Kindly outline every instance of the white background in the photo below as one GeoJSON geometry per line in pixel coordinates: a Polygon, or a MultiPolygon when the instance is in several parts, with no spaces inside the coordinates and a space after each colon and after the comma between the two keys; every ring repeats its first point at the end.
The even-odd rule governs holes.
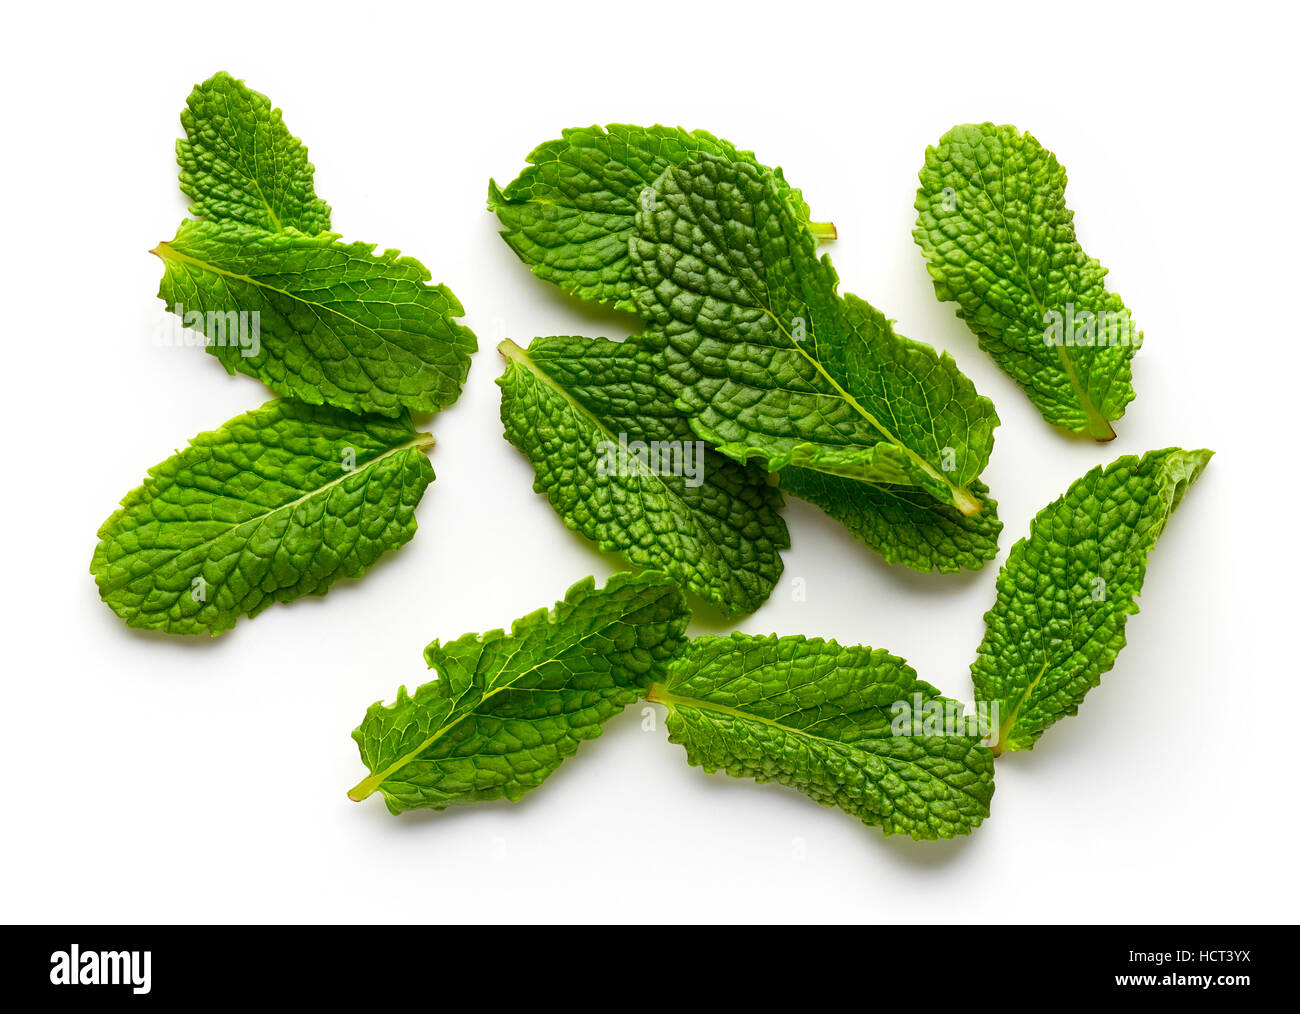
{"type": "MultiPolygon", "coordinates": [[[[4,94],[4,623],[0,917],[8,921],[809,920],[892,921],[1278,921],[1297,917],[1296,632],[1297,178],[1295,28],[1284,5],[1092,5],[710,4],[594,4],[280,5],[22,6],[7,10],[4,94]],[[992,818],[970,838],[934,844],[891,838],[789,790],[703,774],[631,708],[524,800],[393,819],[377,797],[354,805],[344,791],[364,774],[349,734],[371,702],[427,679],[420,652],[428,641],[509,624],[593,572],[600,582],[620,566],[570,533],[532,487],[530,466],[500,435],[495,342],[555,333],[626,335],[629,320],[589,309],[534,278],[500,239],[484,206],[488,179],[511,180],[532,148],[567,126],[622,121],[704,127],[779,165],[841,237],[830,249],[844,284],[897,319],[900,332],[950,351],[1002,416],[987,478],[1006,524],[999,561],[974,574],[927,577],[888,566],[809,505],[791,503],[785,574],[769,602],[738,629],[827,636],[892,649],[948,694],[970,701],[969,667],[1001,562],[1034,513],[1095,464],[1172,443],[1219,452],[1156,548],[1127,649],[1077,717],[1050,729],[1035,751],[1000,759],[992,818]],[[157,348],[159,263],[147,253],[185,215],[172,150],[190,87],[221,68],[271,96],[309,152],[340,232],[416,255],[460,296],[481,342],[463,399],[433,422],[437,479],[418,510],[419,535],[361,580],[241,623],[216,641],[130,632],[99,600],[87,570],[99,524],[153,463],[270,394],[194,348],[157,348]],[[1106,447],[1054,432],[934,294],[909,231],[922,151],[954,123],[989,119],[1028,128],[1063,160],[1083,247],[1103,262],[1147,337],[1134,366],[1137,397],[1106,447]],[[792,601],[792,578],[806,579],[807,601],[792,601]]],[[[701,610],[695,633],[733,629],[701,610]]]]}

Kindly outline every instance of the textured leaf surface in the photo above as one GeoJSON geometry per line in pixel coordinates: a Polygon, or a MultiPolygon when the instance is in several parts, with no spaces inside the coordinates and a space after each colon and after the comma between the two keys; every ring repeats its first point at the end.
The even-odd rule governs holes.
{"type": "Polygon", "coordinates": [[[996,750],[1028,750],[1048,727],[1064,716],[1076,714],[1083,697],[1111,669],[1124,643],[1127,616],[1139,610],[1135,600],[1144,580],[1148,555],[1169,518],[1211,457],[1212,451],[1169,449],[1120,458],[1105,468],[1097,466],[1034,518],[1029,536],[1015,544],[997,580],[997,601],[985,617],[987,630],[972,669],[977,701],[998,702],[1000,727],[996,750]]]}
{"type": "Polygon", "coordinates": [[[307,149],[284,125],[281,112],[264,96],[222,71],[194,88],[180,117],[187,136],[176,143],[177,159],[180,166],[180,187],[192,200],[191,215],[216,222],[239,222],[276,232],[290,227],[312,236],[329,230],[330,207],[314,193],[314,168],[308,160],[307,149]]]}
{"type": "Polygon", "coordinates": [[[193,325],[208,337],[207,348],[232,374],[237,371],[260,379],[277,392],[311,403],[396,416],[406,409],[431,413],[452,404],[459,395],[477,344],[472,332],[455,321],[465,312],[449,288],[428,284],[430,273],[417,261],[390,249],[379,255],[364,243],[344,244],[331,234],[310,237],[293,232],[275,234],[241,225],[185,221],[174,239],[154,250],[165,264],[159,295],[173,312],[197,315],[193,325]],[[258,320],[259,343],[231,341],[234,318],[242,312],[247,334],[258,320]]]}
{"type": "Polygon", "coordinates": [[[195,437],[187,449],[149,470],[148,478],[102,526],[91,566],[103,600],[131,626],[184,634],[219,633],[233,626],[240,615],[255,616],[270,604],[323,593],[337,578],[357,576],[383,554],[406,543],[415,532],[414,509],[434,474],[424,452],[433,439],[415,432],[409,421],[365,416],[279,399],[195,437]]]}
{"type": "Polygon", "coordinates": [[[729,637],[698,637],[670,666],[666,683],[653,687],[647,698],[667,706],[669,739],[685,747],[690,764],[762,782],[775,781],[798,789],[824,805],[834,805],[889,834],[904,833],[918,839],[946,838],[969,832],[988,816],[993,787],[993,755],[972,736],[894,735],[891,708],[894,702],[937,699],[938,693],[901,660],[884,651],[801,637],[763,637],[735,634],[729,637]]]}
{"type": "Polygon", "coordinates": [[[625,343],[576,337],[535,338],[526,352],[512,343],[502,343],[508,366],[498,382],[502,389],[501,413],[507,438],[528,457],[536,472],[535,490],[546,495],[568,527],[595,541],[602,551],[619,552],[634,566],[664,570],[691,591],[715,603],[727,615],[752,612],[768,597],[782,570],[780,550],[789,546],[788,532],[780,514],[782,498],[763,470],[742,466],[706,448],[656,383],[653,365],[633,338],[625,343]]]}
{"type": "Polygon", "coordinates": [[[637,213],[637,233],[630,245],[639,311],[650,321],[645,337],[663,364],[660,378],[701,436],[738,461],[763,458],[771,471],[792,465],[875,483],[917,487],[968,514],[979,511],[979,501],[967,488],[987,463],[997,414],[946,354],[898,336],[881,313],[857,297],[836,295],[838,280],[828,258],[817,259],[815,237],[774,176],[750,165],[699,154],[665,171],[656,184],[654,205],[637,213]]]}
{"type": "Polygon", "coordinates": [[[422,806],[440,810],[450,805],[504,797],[515,801],[550,775],[583,741],[600,735],[602,723],[637,698],[643,689],[662,676],[666,662],[684,646],[683,632],[690,617],[681,591],[664,574],[617,574],[600,590],[590,577],[574,586],[552,612],[540,610],[515,622],[510,633],[467,634],[445,645],[435,640],[426,650],[426,660],[438,677],[409,696],[402,687],[393,705],[374,704],[353,734],[370,775],[348,793],[358,801],[379,790],[393,813],[422,806]]]}
{"type": "Polygon", "coordinates": [[[1076,238],[1072,213],[1064,203],[1066,172],[1052,153],[1014,127],[985,124],[956,126],[927,152],[915,205],[919,215],[913,238],[923,249],[939,300],[955,300],[958,314],[978,336],[980,346],[1014,379],[1050,423],[1105,441],[1115,436],[1109,422],[1120,418],[1134,394],[1131,384],[1131,359],[1142,339],[1120,297],[1104,289],[1105,268],[1084,253],[1076,238]],[[1062,344],[1044,341],[1054,322],[1062,344]],[[1089,344],[1071,344],[1076,336],[1089,344]]]}
{"type": "MultiPolygon", "coordinates": [[[[637,209],[654,197],[652,187],[664,170],[699,152],[756,165],[753,155],[705,132],[658,126],[648,128],[614,123],[603,129],[598,126],[563,130],[561,139],[545,142],[529,155],[527,168],[502,190],[492,181],[487,204],[505,227],[500,234],[535,274],[584,299],[608,303],[625,310],[636,311],[628,249],[637,209]]],[[[807,210],[795,191],[790,194],[806,220],[807,210]]],[[[784,187],[779,169],[775,179],[784,187]]]]}
{"type": "Polygon", "coordinates": [[[1002,522],[997,517],[996,502],[989,497],[987,485],[975,479],[967,487],[983,504],[980,514],[966,516],[950,504],[940,502],[925,491],[912,487],[869,484],[808,469],[788,468],[781,472],[782,491],[815,504],[891,563],[900,564],[922,572],[937,571],[943,573],[978,569],[997,555],[1002,522]]]}

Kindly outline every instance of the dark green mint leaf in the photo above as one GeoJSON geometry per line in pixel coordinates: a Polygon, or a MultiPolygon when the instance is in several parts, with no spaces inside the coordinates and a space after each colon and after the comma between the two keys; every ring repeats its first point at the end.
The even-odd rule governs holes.
{"type": "Polygon", "coordinates": [[[817,258],[815,237],[773,175],[751,165],[699,154],[665,171],[655,185],[656,201],[637,215],[637,233],[630,246],[640,311],[650,321],[645,338],[662,362],[661,380],[690,419],[697,433],[740,462],[759,457],[774,472],[791,464],[861,481],[919,488],[966,514],[978,513],[982,505],[969,488],[987,462],[997,415],[947,355],[895,334],[889,321],[861,298],[837,295],[838,280],[828,258],[817,258]]]}
{"type": "Polygon", "coordinates": [[[950,713],[956,709],[900,659],[883,651],[798,636],[760,637],[736,633],[728,637],[699,637],[670,665],[667,681],[652,688],[647,699],[667,706],[670,741],[685,746],[689,763],[738,777],[777,782],[797,789],[826,806],[836,806],[889,834],[903,833],[917,839],[947,838],[971,832],[988,815],[993,789],[993,755],[958,723],[936,735],[917,735],[912,720],[916,707],[937,701],[950,713]]]}
{"type": "Polygon", "coordinates": [[[465,635],[450,643],[433,642],[424,653],[437,678],[410,695],[400,688],[394,705],[373,704],[353,735],[370,775],[348,792],[357,801],[379,790],[393,814],[420,806],[441,810],[452,804],[506,798],[514,801],[539,784],[586,740],[600,736],[601,726],[662,675],[667,661],[682,648],[689,615],[681,590],[663,574],[615,574],[602,590],[589,578],[575,585],[553,611],[540,610],[516,621],[508,635],[501,630],[465,635]]]}
{"type": "Polygon", "coordinates": [[[172,241],[159,244],[155,252],[165,263],[159,296],[175,314],[208,338],[207,348],[233,375],[236,371],[258,378],[277,392],[309,403],[396,416],[407,410],[432,413],[457,400],[478,344],[472,331],[455,322],[465,311],[448,288],[429,284],[430,273],[421,263],[392,249],[375,255],[373,245],[340,242],[332,233],[309,237],[293,231],[274,233],[243,225],[185,221],[172,241]]]}
{"type": "Polygon", "coordinates": [[[997,580],[998,599],[986,616],[987,631],[971,670],[978,701],[998,703],[1000,728],[995,750],[1028,750],[1051,724],[1076,712],[1086,693],[1111,669],[1124,643],[1127,617],[1139,610],[1136,601],[1144,580],[1148,555],[1175,508],[1209,461],[1212,451],[1172,448],[1126,457],[1089,472],[1034,518],[1029,536],[1015,544],[997,580]]]}
{"type": "Polygon", "coordinates": [[[767,599],[782,570],[780,550],[789,546],[789,535],[780,514],[781,496],[764,470],[741,466],[706,447],[656,384],[654,366],[633,338],[624,343],[575,337],[536,338],[526,351],[507,341],[500,347],[508,365],[498,383],[502,389],[502,417],[507,438],[530,459],[536,474],[535,490],[546,495],[567,526],[594,541],[601,550],[621,553],[634,566],[662,570],[730,616],[753,611],[767,599]]]}
{"type": "Polygon", "coordinates": [[[195,437],[188,448],[151,469],[143,485],[123,498],[122,507],[103,524],[91,566],[103,600],[131,626],[182,634],[219,633],[233,626],[240,615],[254,616],[271,604],[324,593],[338,578],[358,576],[384,553],[405,544],[415,533],[414,509],[434,475],[425,453],[433,439],[414,430],[408,418],[363,417],[325,407],[278,399],[195,437]]]}
{"type": "Polygon", "coordinates": [[[919,216],[913,236],[924,252],[939,300],[955,300],[958,314],[978,336],[980,346],[1011,376],[1050,423],[1106,441],[1115,437],[1110,422],[1119,419],[1133,396],[1130,362],[1142,339],[1120,297],[1104,289],[1105,268],[1084,253],[1075,235],[1072,212],[1064,204],[1066,174],[1056,157],[1031,136],[1011,127],[988,124],[954,126],[935,147],[928,148],[915,204],[919,216]]]}

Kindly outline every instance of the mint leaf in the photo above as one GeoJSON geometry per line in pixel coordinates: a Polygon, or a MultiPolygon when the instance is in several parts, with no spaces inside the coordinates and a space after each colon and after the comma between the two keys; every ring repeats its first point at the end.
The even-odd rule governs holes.
{"type": "Polygon", "coordinates": [[[1142,339],[1120,297],[1104,289],[1105,268],[1084,253],[1074,233],[1073,214],[1063,203],[1067,175],[1055,156],[1030,135],[1008,125],[983,124],[954,126],[935,147],[928,148],[915,204],[919,216],[913,236],[924,252],[938,299],[956,301],[958,314],[976,334],[980,344],[1029,397],[1050,423],[1104,441],[1115,437],[1109,421],[1118,420],[1133,397],[1130,361],[1142,339]]]}
{"type": "Polygon", "coordinates": [[[460,394],[477,343],[471,330],[455,322],[465,312],[449,288],[428,284],[430,273],[421,263],[392,249],[375,255],[373,245],[340,242],[335,235],[306,236],[296,232],[272,233],[240,224],[185,221],[172,241],[159,244],[155,252],[165,263],[159,296],[182,320],[208,337],[207,349],[233,374],[237,371],[261,380],[278,393],[310,403],[395,416],[406,410],[431,413],[452,404],[460,394]]]}
{"type": "Polygon", "coordinates": [[[401,687],[394,705],[373,704],[353,735],[370,775],[348,792],[357,801],[379,789],[392,813],[423,806],[441,810],[450,805],[504,797],[514,801],[548,777],[584,740],[598,737],[603,722],[637,699],[641,690],[662,676],[666,661],[681,649],[689,615],[681,592],[664,574],[615,574],[602,590],[589,578],[573,586],[553,611],[540,610],[515,622],[510,633],[467,634],[445,645],[435,640],[424,653],[438,677],[409,696],[401,687]]]}
{"type": "Polygon", "coordinates": [[[919,571],[947,573],[979,569],[998,554],[998,537],[1003,527],[986,485],[974,479],[967,488],[983,503],[981,512],[970,516],[914,487],[869,484],[807,469],[785,468],[779,476],[782,491],[815,504],[888,561],[919,571]]]}
{"type": "Polygon", "coordinates": [[[278,399],[193,438],[188,448],[149,470],[145,483],[122,499],[122,507],[101,526],[91,568],[103,600],[131,626],[182,634],[219,633],[233,626],[240,615],[254,616],[271,604],[324,593],[337,578],[358,576],[385,552],[405,544],[415,532],[414,509],[434,475],[425,453],[433,438],[415,431],[409,421],[364,416],[278,399]]]}
{"type": "MultiPolygon", "coordinates": [[[[727,159],[756,165],[753,155],[707,133],[660,126],[647,128],[613,123],[604,129],[597,127],[564,129],[561,139],[543,143],[528,156],[528,166],[502,190],[490,182],[488,205],[505,227],[500,234],[536,275],[580,297],[635,312],[628,245],[635,228],[634,216],[643,203],[653,198],[653,185],[665,169],[701,152],[727,159]]],[[[785,187],[806,221],[808,210],[796,193],[785,187]]],[[[833,235],[833,226],[821,226],[823,231],[833,235]]],[[[779,168],[774,177],[784,186],[779,168]]]]}
{"type": "Polygon", "coordinates": [[[1000,726],[995,751],[1030,749],[1050,724],[1076,712],[1085,695],[1113,665],[1124,643],[1127,616],[1138,611],[1136,597],[1141,590],[1149,553],[1175,508],[1209,461],[1212,451],[1173,448],[1120,458],[1107,467],[1095,467],[1034,518],[1029,536],[1015,544],[997,580],[997,600],[986,616],[987,631],[971,669],[978,701],[997,702],[1000,726]]]}
{"type": "Polygon", "coordinates": [[[897,335],[884,315],[856,296],[837,296],[838,279],[828,259],[816,256],[816,239],[787,192],[771,174],[750,165],[699,154],[666,170],[655,184],[655,200],[637,214],[637,234],[630,243],[638,308],[650,322],[645,337],[662,361],[661,382],[688,415],[696,432],[738,462],[761,457],[771,471],[793,465],[872,483],[916,487],[970,515],[979,512],[981,504],[968,487],[988,461],[997,415],[947,355],[897,335]]]}
{"type": "Polygon", "coordinates": [[[269,99],[222,71],[194,88],[180,117],[187,137],[177,141],[176,152],[180,170],[180,187],[192,200],[191,215],[217,222],[234,221],[277,232],[289,228],[311,235],[329,230],[330,207],[314,193],[314,169],[300,140],[287,131],[279,108],[273,108],[269,99]]]}
{"type": "Polygon", "coordinates": [[[665,705],[670,741],[684,746],[690,764],[761,782],[774,781],[798,789],[823,805],[836,806],[889,834],[904,833],[916,839],[947,838],[972,831],[988,814],[993,788],[993,757],[975,735],[906,735],[895,731],[896,704],[934,701],[953,707],[901,660],[884,651],[801,637],[736,635],[697,638],[671,663],[665,683],[652,687],[646,699],[665,705]]]}
{"type": "Polygon", "coordinates": [[[575,337],[536,338],[526,351],[509,341],[499,347],[508,364],[498,382],[502,389],[501,415],[507,439],[528,457],[536,473],[535,491],[545,494],[568,527],[595,541],[601,551],[621,553],[633,566],[663,570],[691,591],[715,603],[725,615],[752,612],[767,599],[783,568],[779,550],[789,547],[788,531],[780,516],[781,496],[764,471],[742,466],[706,448],[656,384],[654,366],[633,338],[624,343],[575,337]]]}

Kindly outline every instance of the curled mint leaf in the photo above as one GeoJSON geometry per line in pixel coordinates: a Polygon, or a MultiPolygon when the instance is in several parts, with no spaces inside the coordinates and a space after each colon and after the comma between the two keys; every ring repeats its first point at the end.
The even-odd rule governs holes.
{"type": "Polygon", "coordinates": [[[416,531],[414,510],[434,474],[426,455],[433,438],[415,431],[408,418],[362,417],[334,409],[281,399],[228,421],[220,429],[195,436],[188,448],[149,470],[148,478],[101,527],[91,566],[102,599],[131,626],[180,634],[221,633],[243,616],[253,617],[271,604],[323,593],[338,578],[358,576],[385,553],[406,543],[416,531]]]}
{"type": "Polygon", "coordinates": [[[307,149],[284,125],[280,109],[273,108],[269,98],[222,71],[194,88],[180,117],[187,137],[177,141],[176,152],[180,170],[180,187],[192,200],[191,215],[216,222],[238,222],[275,232],[290,228],[312,236],[330,230],[330,207],[314,193],[314,168],[308,160],[307,149]]]}
{"type": "Polygon", "coordinates": [[[231,373],[240,372],[263,381],[278,393],[313,404],[327,404],[352,411],[398,416],[405,411],[434,412],[457,400],[478,344],[472,331],[456,322],[465,311],[447,287],[429,284],[430,273],[419,261],[389,249],[378,255],[370,244],[342,242],[329,233],[309,237],[293,230],[277,233],[234,223],[190,221],[183,222],[174,238],[153,250],[165,266],[158,296],[189,326],[204,332],[208,349],[231,373]]]}
{"type": "MultiPolygon", "coordinates": [[[[552,282],[576,296],[636,312],[628,249],[637,210],[653,197],[653,185],[664,170],[699,152],[756,165],[753,155],[705,132],[660,126],[613,125],[565,129],[560,139],[543,143],[529,155],[525,169],[503,189],[490,182],[488,205],[503,224],[502,237],[538,277],[552,282]]],[[[779,168],[774,174],[806,221],[808,210],[797,193],[785,187],[779,168]]],[[[816,226],[824,236],[834,237],[833,225],[816,226]]]]}
{"type": "Polygon", "coordinates": [[[644,338],[662,365],[660,379],[699,434],[735,460],[761,459],[771,471],[794,465],[854,480],[920,489],[969,516],[983,507],[970,487],[987,462],[998,417],[948,355],[898,335],[880,312],[858,297],[837,295],[838,279],[828,258],[816,256],[816,239],[786,189],[769,173],[755,166],[701,154],[666,169],[654,185],[654,199],[638,212],[630,250],[638,309],[649,322],[644,338]]]}
{"type": "Polygon", "coordinates": [[[904,662],[884,651],[803,637],[750,636],[737,633],[727,637],[700,637],[670,664],[666,681],[652,687],[646,699],[666,706],[670,741],[684,746],[690,764],[761,782],[775,781],[797,789],[823,805],[836,806],[889,834],[902,833],[917,839],[948,838],[974,830],[988,815],[993,789],[993,755],[958,722],[934,735],[916,734],[911,710],[935,702],[954,715],[958,705],[941,697],[904,662]]]}
{"type": "Polygon", "coordinates": [[[662,570],[730,616],[753,611],[766,600],[782,571],[781,550],[789,546],[788,532],[780,514],[782,498],[764,470],[744,467],[707,448],[656,384],[654,365],[633,338],[624,343],[577,337],[536,338],[525,351],[509,341],[499,347],[508,364],[498,382],[502,390],[501,415],[507,439],[528,457],[536,472],[535,490],[546,495],[567,526],[594,541],[602,551],[618,552],[634,566],[662,570]]]}
{"type": "Polygon", "coordinates": [[[1000,716],[995,751],[1030,749],[1049,726],[1076,712],[1086,693],[1111,669],[1124,643],[1127,617],[1139,610],[1136,601],[1144,580],[1148,555],[1190,485],[1198,478],[1214,452],[1173,448],[1120,458],[1108,466],[1093,469],[1035,517],[1028,537],[1016,543],[997,579],[997,600],[985,617],[987,630],[971,670],[977,701],[996,702],[1000,716]]]}
{"type": "Polygon", "coordinates": [[[602,723],[637,699],[646,686],[662,677],[667,661],[682,648],[689,615],[681,590],[663,574],[615,574],[601,590],[589,578],[573,586],[552,611],[540,610],[514,622],[509,635],[501,630],[465,635],[449,643],[433,642],[424,653],[437,678],[410,695],[400,688],[394,705],[373,704],[353,736],[370,774],[347,794],[356,801],[379,791],[393,814],[422,806],[439,810],[453,804],[504,798],[516,801],[547,778],[583,741],[600,735],[602,723]]]}
{"type": "Polygon", "coordinates": [[[997,503],[989,496],[986,484],[972,479],[968,489],[982,502],[981,512],[968,516],[950,504],[939,501],[920,488],[856,481],[809,469],[787,468],[779,474],[782,492],[812,502],[891,564],[899,564],[924,573],[935,571],[945,573],[978,569],[997,555],[1002,523],[997,516],[997,503]]]}
{"type": "Polygon", "coordinates": [[[1131,384],[1131,359],[1143,340],[1121,298],[1104,287],[1105,267],[1084,253],[1074,232],[1073,213],[1065,205],[1066,172],[1055,157],[1032,136],[1011,126],[988,123],[956,126],[927,150],[915,203],[918,216],[914,239],[924,252],[938,299],[956,301],[958,314],[976,334],[981,347],[1011,376],[1050,423],[1101,441],[1114,439],[1113,423],[1135,395],[1131,384]]]}

